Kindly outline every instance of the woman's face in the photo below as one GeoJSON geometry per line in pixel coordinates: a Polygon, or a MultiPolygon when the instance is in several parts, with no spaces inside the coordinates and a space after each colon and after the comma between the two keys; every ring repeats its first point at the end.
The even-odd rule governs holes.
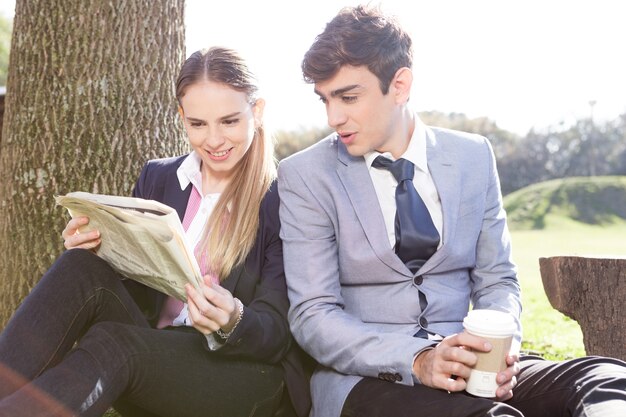
{"type": "Polygon", "coordinates": [[[260,126],[264,103],[260,98],[254,105],[250,104],[245,93],[235,90],[227,85],[210,81],[202,81],[189,86],[180,100],[180,112],[183,118],[190,144],[202,159],[202,173],[209,176],[208,180],[229,180],[233,173],[233,169],[249,149],[255,134],[255,129],[260,126]]]}

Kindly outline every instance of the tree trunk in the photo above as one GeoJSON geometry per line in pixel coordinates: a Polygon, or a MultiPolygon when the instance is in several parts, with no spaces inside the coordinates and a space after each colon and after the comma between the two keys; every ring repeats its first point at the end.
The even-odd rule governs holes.
{"type": "Polygon", "coordinates": [[[129,195],[141,167],[148,158],[179,154],[188,149],[176,111],[174,91],[175,79],[185,57],[184,42],[184,0],[63,0],[19,0],[16,9],[11,49],[4,124],[0,148],[0,328],[4,325],[19,303],[62,250],[61,232],[68,219],[65,211],[55,205],[53,196],[79,190],[100,193],[129,195]]]}
{"type": "Polygon", "coordinates": [[[626,269],[626,259],[590,258],[565,256],[546,258],[540,258],[540,269],[545,291],[550,302],[555,309],[578,322],[583,334],[585,348],[587,355],[596,355],[607,356],[626,360],[626,269]]]}

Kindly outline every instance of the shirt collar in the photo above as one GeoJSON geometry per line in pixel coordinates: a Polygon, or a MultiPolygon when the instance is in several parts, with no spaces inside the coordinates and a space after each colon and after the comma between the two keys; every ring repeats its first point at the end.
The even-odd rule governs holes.
{"type": "Polygon", "coordinates": [[[193,182],[197,178],[200,173],[201,164],[201,160],[198,154],[193,150],[181,164],[177,170],[177,176],[181,189],[181,190],[185,190],[189,184],[193,182]]]}
{"type": "MultiPolygon", "coordinates": [[[[410,161],[419,169],[424,172],[428,172],[426,148],[426,131],[425,126],[416,114],[415,117],[415,126],[409,143],[406,150],[400,157],[410,161]]],[[[382,153],[375,151],[371,151],[364,155],[365,161],[369,169],[370,168],[375,158],[382,153]]],[[[393,156],[388,152],[382,154],[382,155],[392,160],[394,160],[393,156]]]]}

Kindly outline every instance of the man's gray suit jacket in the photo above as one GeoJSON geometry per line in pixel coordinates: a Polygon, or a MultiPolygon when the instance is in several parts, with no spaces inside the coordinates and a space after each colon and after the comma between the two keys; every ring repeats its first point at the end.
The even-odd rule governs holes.
{"type": "MultiPolygon", "coordinates": [[[[348,393],[362,377],[382,378],[393,383],[413,385],[412,365],[415,355],[434,342],[412,336],[421,328],[445,336],[463,331],[462,320],[470,308],[489,308],[509,312],[518,318],[521,312],[519,288],[515,267],[511,260],[511,248],[494,156],[489,142],[481,136],[437,128],[426,128],[428,166],[440,197],[443,214],[442,246],[414,276],[390,248],[383,217],[364,158],[351,156],[334,133],[309,148],[282,161],[279,166],[280,214],[285,266],[290,301],[289,322],[296,340],[319,364],[311,380],[313,402],[312,417],[338,417],[348,393]],[[429,303],[422,312],[418,298],[418,290],[424,293],[429,303]]],[[[515,339],[519,344],[521,327],[515,339]]]]}

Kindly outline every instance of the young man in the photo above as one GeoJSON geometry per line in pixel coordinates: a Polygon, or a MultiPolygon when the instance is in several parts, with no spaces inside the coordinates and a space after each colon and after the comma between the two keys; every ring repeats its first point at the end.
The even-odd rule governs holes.
{"type": "Polygon", "coordinates": [[[316,39],[302,63],[305,80],[315,85],[315,91],[325,105],[329,124],[336,132],[310,148],[283,161],[279,168],[280,212],[286,274],[291,304],[289,321],[297,342],[320,363],[312,378],[313,417],[360,416],[453,416],[626,416],[626,363],[606,358],[584,358],[560,364],[516,355],[521,337],[519,326],[520,296],[493,153],[487,140],[481,136],[424,126],[408,105],[412,76],[411,39],[394,20],[373,9],[358,7],[342,10],[316,39]],[[463,392],[472,366],[477,360],[473,351],[490,351],[488,341],[463,332],[462,321],[471,306],[476,309],[496,309],[515,316],[518,327],[511,355],[506,358],[508,368],[498,374],[496,399],[475,398],[463,392]]]}

